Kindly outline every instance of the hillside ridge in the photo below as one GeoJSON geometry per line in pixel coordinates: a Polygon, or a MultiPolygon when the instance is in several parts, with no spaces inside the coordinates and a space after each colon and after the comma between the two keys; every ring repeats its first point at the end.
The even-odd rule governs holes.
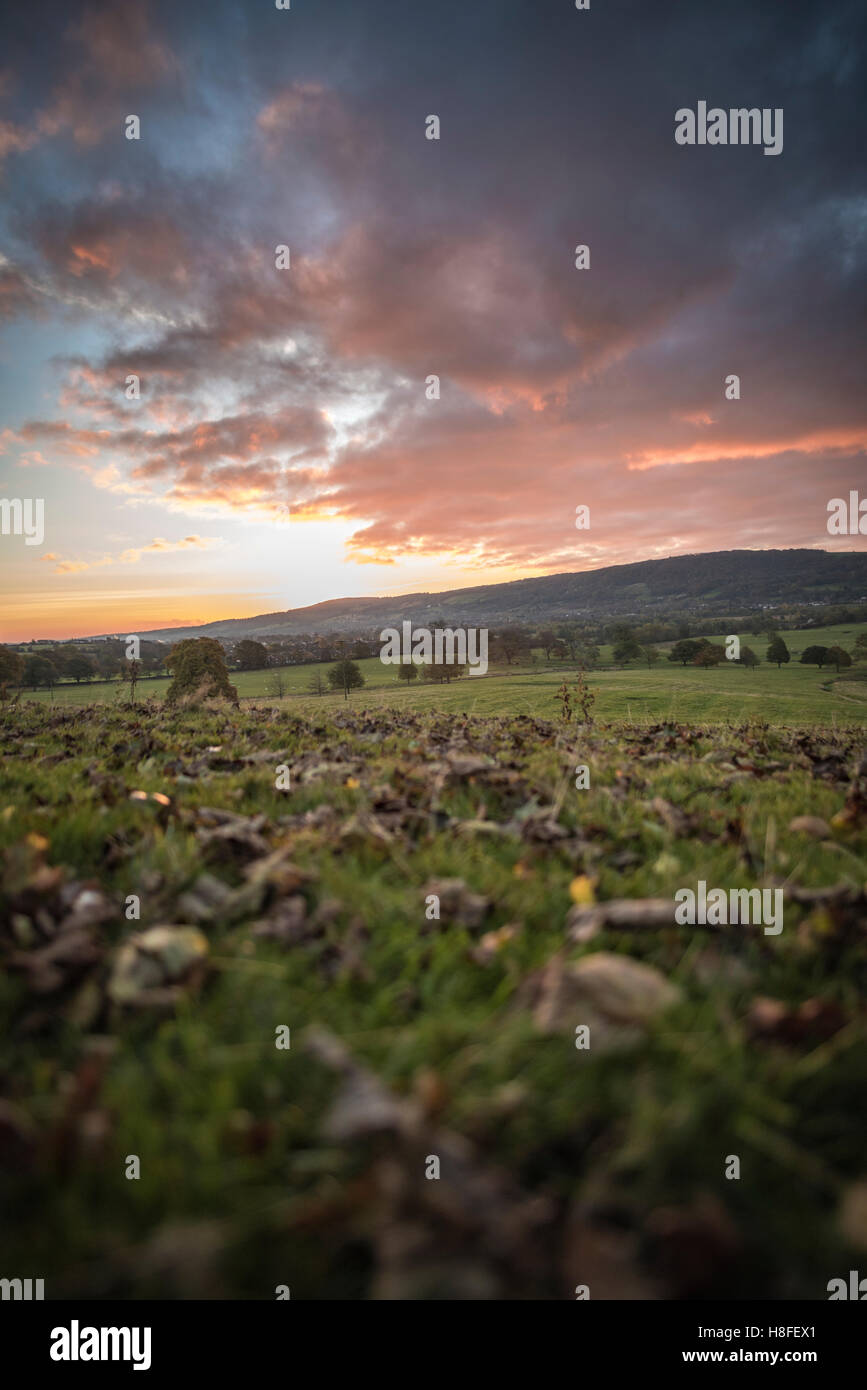
{"type": "Polygon", "coordinates": [[[303,607],[189,626],[148,630],[150,638],[176,641],[186,637],[209,636],[234,639],[297,634],[329,630],[358,631],[408,620],[425,626],[440,620],[457,625],[526,623],[573,618],[650,617],[687,609],[696,613],[748,612],[782,603],[849,603],[867,600],[867,552],[834,552],[804,548],[788,550],[731,550],[640,561],[590,570],[527,578],[433,593],[424,591],[393,596],[336,598],[303,607]]]}

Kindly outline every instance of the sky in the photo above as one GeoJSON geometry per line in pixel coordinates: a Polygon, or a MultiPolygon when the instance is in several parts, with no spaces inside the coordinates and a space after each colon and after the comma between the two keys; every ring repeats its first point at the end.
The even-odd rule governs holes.
{"type": "Polygon", "coordinates": [[[828,535],[828,501],[867,487],[864,349],[867,194],[865,167],[867,12],[859,0],[732,0],[724,4],[597,0],[580,12],[570,0],[293,0],[287,11],[266,0],[133,0],[86,3],[7,4],[0,62],[0,498],[43,500],[43,543],[0,533],[0,641],[137,631],[298,607],[341,596],[430,591],[695,552],[743,548],[864,549],[867,537],[828,535]],[[783,110],[783,148],[677,143],[676,111],[707,107],[783,110]],[[589,507],[589,528],[576,529],[576,507],[589,507]],[[576,268],[576,247],[589,247],[589,267],[576,268]],[[739,377],[740,398],[726,396],[729,376],[739,377]]]}

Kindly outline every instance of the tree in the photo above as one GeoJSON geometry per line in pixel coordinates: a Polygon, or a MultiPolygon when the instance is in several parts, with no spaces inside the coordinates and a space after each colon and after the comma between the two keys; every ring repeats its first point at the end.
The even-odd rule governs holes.
{"type": "Polygon", "coordinates": [[[124,650],[120,643],[107,642],[98,644],[95,656],[95,660],[99,674],[110,680],[122,672],[122,661],[124,650]]]}
{"type": "Polygon", "coordinates": [[[8,684],[20,686],[25,668],[25,663],[20,654],[9,647],[0,645],[0,689],[8,684]]]}
{"type": "Polygon", "coordinates": [[[235,656],[238,668],[243,671],[264,669],[268,663],[268,653],[266,648],[262,643],[249,639],[244,639],[238,643],[235,652],[235,656]]]}
{"type": "Polygon", "coordinates": [[[811,645],[802,654],[800,660],[801,664],[816,664],[821,671],[823,666],[828,660],[828,648],[818,645],[811,645]]]}
{"type": "Polygon", "coordinates": [[[407,664],[400,664],[398,667],[398,679],[407,682],[418,679],[418,669],[415,663],[411,662],[407,664]]]}
{"type": "Polygon", "coordinates": [[[867,659],[867,630],[860,632],[855,643],[855,647],[853,655],[855,660],[859,661],[867,659]]]}
{"type": "Polygon", "coordinates": [[[95,665],[91,659],[85,656],[77,654],[69,657],[65,664],[66,673],[78,684],[83,679],[91,680],[96,671],[95,665]]]}
{"type": "Polygon", "coordinates": [[[582,639],[581,629],[575,623],[560,623],[556,630],[559,639],[565,646],[571,660],[575,660],[578,646],[582,639]]]}
{"type": "Polygon", "coordinates": [[[531,651],[531,642],[524,631],[516,627],[507,627],[500,630],[492,637],[490,646],[491,658],[493,662],[505,661],[507,665],[511,665],[513,661],[529,660],[531,651]]]}
{"type": "Polygon", "coordinates": [[[672,648],[668,656],[668,660],[675,663],[679,662],[684,666],[694,661],[700,649],[700,643],[693,640],[680,639],[672,648]]]}
{"type": "Polygon", "coordinates": [[[165,659],[170,649],[168,645],[164,643],[142,640],[140,644],[141,661],[144,671],[148,673],[155,673],[163,668],[165,659]]]}
{"type": "Polygon", "coordinates": [[[344,689],[344,699],[348,699],[349,690],[363,687],[365,683],[364,677],[355,662],[345,659],[336,663],[328,672],[328,681],[333,689],[344,689]]]}
{"type": "Polygon", "coordinates": [[[790,662],[790,654],[783,639],[777,634],[770,643],[766,655],[766,660],[770,663],[776,663],[779,669],[781,665],[790,662]]]}
{"type": "Polygon", "coordinates": [[[660,659],[660,654],[657,648],[651,645],[642,647],[642,651],[649,668],[660,659]]]}
{"type": "Polygon", "coordinates": [[[717,666],[721,661],[725,660],[725,649],[706,641],[701,643],[692,664],[702,668],[709,668],[717,666]]]}
{"type": "Polygon", "coordinates": [[[285,684],[282,671],[278,670],[273,675],[269,677],[266,688],[268,695],[282,699],[285,693],[285,684]]]}
{"type": "Polygon", "coordinates": [[[621,664],[626,664],[631,660],[642,655],[642,649],[632,634],[621,637],[616,643],[613,650],[614,661],[621,664]]]}
{"type": "Polygon", "coordinates": [[[844,650],[838,646],[833,646],[827,650],[827,658],[828,662],[834,665],[837,672],[839,673],[841,667],[848,667],[852,665],[852,660],[850,655],[844,650]]]}
{"type": "Polygon", "coordinates": [[[741,650],[741,654],[739,664],[748,668],[753,668],[760,664],[760,659],[751,647],[745,645],[741,650]]]}
{"type": "Polygon", "coordinates": [[[452,679],[458,679],[466,674],[466,665],[433,660],[422,664],[422,679],[430,683],[450,683],[452,679]]]}
{"type": "Polygon", "coordinates": [[[589,640],[580,640],[572,654],[580,669],[592,669],[600,661],[600,648],[589,640]]]}
{"type": "Polygon", "coordinates": [[[237,704],[238,700],[237,691],[229,681],[223,648],[216,639],[207,638],[181,640],[172,648],[165,663],[173,678],[166,695],[166,703],[173,703],[183,696],[203,698],[222,696],[237,704]]]}
{"type": "Polygon", "coordinates": [[[542,628],[537,635],[537,639],[544,652],[546,660],[550,660],[550,656],[551,652],[558,643],[558,638],[556,633],[550,628],[542,628]]]}
{"type": "Polygon", "coordinates": [[[321,696],[325,693],[325,686],[322,679],[321,669],[317,667],[310,682],[308,684],[307,689],[309,693],[321,696]]]}
{"type": "Polygon", "coordinates": [[[25,663],[24,683],[35,689],[42,684],[51,689],[56,682],[58,677],[57,669],[47,657],[37,656],[28,656],[25,663]]]}

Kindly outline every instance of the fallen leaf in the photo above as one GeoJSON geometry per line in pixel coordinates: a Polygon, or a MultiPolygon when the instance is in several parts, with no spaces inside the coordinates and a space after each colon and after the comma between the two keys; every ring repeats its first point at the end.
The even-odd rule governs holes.
{"type": "Polygon", "coordinates": [[[469,955],[475,962],[481,965],[489,965],[506,944],[517,937],[521,929],[519,924],[512,923],[486,933],[481,938],[477,947],[471,949],[469,955]]]}
{"type": "Polygon", "coordinates": [[[566,920],[567,938],[577,944],[584,943],[604,929],[619,930],[652,929],[674,925],[675,903],[670,899],[614,899],[587,906],[577,905],[570,910],[566,920]]]}
{"type": "MultiPolygon", "coordinates": [[[[462,879],[435,879],[429,881],[422,890],[425,898],[434,895],[439,898],[441,923],[459,925],[471,930],[478,928],[491,909],[491,901],[485,896],[472,892],[462,879]]],[[[426,927],[432,927],[434,923],[426,923],[426,927]]]]}
{"type": "Polygon", "coordinates": [[[747,1017],[747,1025],[753,1036],[792,1045],[808,1042],[816,1043],[827,1040],[845,1025],[847,1018],[842,1008],[835,1001],[812,998],[793,1008],[778,1000],[758,995],[752,1002],[747,1017]]]}
{"type": "Polygon", "coordinates": [[[681,992],[656,968],[624,956],[598,951],[576,962],[567,962],[556,955],[541,972],[533,1016],[537,1028],[544,1033],[572,1032],[577,1025],[589,1025],[591,1029],[591,1050],[599,1044],[635,1040],[636,1032],[679,1000],[681,992]]]}
{"type": "Polygon", "coordinates": [[[820,817],[805,815],[793,819],[789,825],[789,830],[794,833],[803,834],[816,839],[823,839],[830,838],[832,834],[831,828],[827,821],[820,817]]]}
{"type": "Polygon", "coordinates": [[[569,886],[569,894],[573,902],[577,905],[590,905],[596,902],[593,881],[587,875],[581,875],[572,879],[569,886]]]}
{"type": "Polygon", "coordinates": [[[173,1001],[177,991],[171,988],[194,977],[204,964],[208,953],[208,941],[201,932],[192,927],[159,925],[133,935],[120,946],[114,961],[107,991],[110,999],[117,1004],[159,1004],[173,1001]]]}

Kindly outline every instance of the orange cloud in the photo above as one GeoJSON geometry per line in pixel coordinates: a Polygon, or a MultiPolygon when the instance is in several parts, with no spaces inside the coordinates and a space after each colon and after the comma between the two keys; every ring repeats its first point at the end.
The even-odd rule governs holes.
{"type": "Polygon", "coordinates": [[[867,429],[831,429],[788,439],[778,439],[772,442],[738,442],[721,440],[704,442],[680,449],[676,447],[635,452],[627,455],[629,470],[640,471],[665,466],[676,466],[735,459],[770,457],[788,452],[814,453],[841,450],[849,452],[864,452],[867,448],[867,429]]]}
{"type": "MultiPolygon", "coordinates": [[[[57,564],[54,572],[58,574],[78,573],[87,570],[118,564],[137,564],[145,554],[164,553],[184,551],[193,549],[206,550],[222,545],[222,538],[207,538],[196,535],[190,535],[177,541],[169,541],[159,537],[144,546],[127,549],[118,556],[105,555],[98,560],[91,561],[79,560],[64,560],[57,564]]],[[[57,560],[57,555],[45,555],[43,559],[57,560]]]]}

